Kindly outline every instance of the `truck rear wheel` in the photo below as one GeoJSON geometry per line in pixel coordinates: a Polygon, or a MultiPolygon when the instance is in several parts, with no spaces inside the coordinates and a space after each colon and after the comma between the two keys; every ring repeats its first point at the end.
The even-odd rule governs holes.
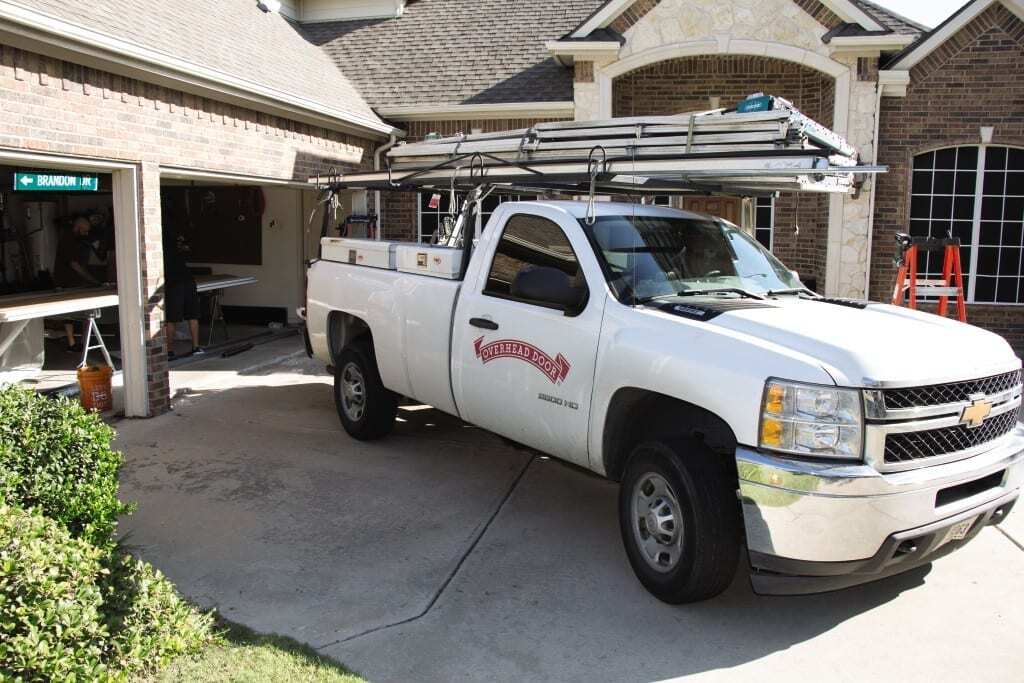
{"type": "Polygon", "coordinates": [[[334,397],[339,418],[346,432],[356,440],[371,440],[383,437],[392,430],[397,416],[398,396],[383,386],[370,343],[366,341],[356,341],[342,351],[335,366],[334,385],[334,397]]]}
{"type": "Polygon", "coordinates": [[[637,446],[630,455],[620,489],[619,500],[620,529],[629,561],[640,582],[657,598],[671,604],[694,602],[711,598],[725,590],[735,576],[740,550],[740,513],[736,495],[735,478],[722,455],[713,452],[696,439],[681,439],[669,441],[648,441],[637,446]]]}

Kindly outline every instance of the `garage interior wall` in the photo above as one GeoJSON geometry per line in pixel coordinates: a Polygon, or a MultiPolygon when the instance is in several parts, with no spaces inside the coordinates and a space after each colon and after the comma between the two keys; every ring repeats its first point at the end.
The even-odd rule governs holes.
{"type": "Polygon", "coordinates": [[[215,271],[240,276],[251,276],[257,278],[257,284],[225,289],[222,300],[224,306],[274,307],[286,309],[289,324],[299,322],[295,309],[303,304],[304,285],[302,241],[305,230],[304,206],[315,203],[315,193],[284,187],[263,187],[265,208],[262,218],[262,264],[258,265],[189,263],[193,266],[209,266],[215,271]]]}

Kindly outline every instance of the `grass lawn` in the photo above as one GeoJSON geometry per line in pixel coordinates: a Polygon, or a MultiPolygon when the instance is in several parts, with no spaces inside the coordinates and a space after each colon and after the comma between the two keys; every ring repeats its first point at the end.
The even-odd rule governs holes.
{"type": "Polygon", "coordinates": [[[298,681],[318,683],[365,683],[364,679],[350,672],[337,663],[322,657],[309,647],[282,636],[258,634],[244,627],[229,622],[218,625],[223,633],[220,643],[212,645],[197,657],[179,659],[155,675],[140,680],[158,683],[186,681],[193,683],[291,682],[298,681]]]}

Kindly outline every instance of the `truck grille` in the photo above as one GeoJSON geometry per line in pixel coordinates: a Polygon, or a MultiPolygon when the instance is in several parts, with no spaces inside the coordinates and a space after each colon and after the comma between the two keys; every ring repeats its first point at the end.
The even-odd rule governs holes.
{"type": "MultiPolygon", "coordinates": [[[[1012,410],[990,418],[977,428],[968,428],[965,424],[923,431],[888,434],[885,439],[884,458],[886,463],[903,463],[962,451],[999,438],[1012,431],[1018,418],[1019,410],[1012,410]]],[[[986,378],[975,382],[984,382],[994,378],[986,378]]],[[[971,384],[971,381],[957,384],[971,384]]]]}
{"type": "Polygon", "coordinates": [[[909,388],[889,389],[883,391],[886,410],[890,410],[940,405],[968,401],[970,396],[976,394],[995,395],[1009,390],[1021,383],[1021,369],[1010,372],[979,379],[909,388]]]}

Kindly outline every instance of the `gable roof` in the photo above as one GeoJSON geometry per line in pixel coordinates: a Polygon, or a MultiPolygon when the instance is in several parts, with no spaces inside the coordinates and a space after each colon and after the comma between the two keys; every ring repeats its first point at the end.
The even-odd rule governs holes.
{"type": "Polygon", "coordinates": [[[572,101],[573,93],[572,73],[547,54],[546,42],[561,37],[603,4],[603,0],[418,0],[407,4],[402,15],[396,18],[305,24],[300,29],[311,42],[322,47],[351,77],[365,98],[376,108],[421,104],[450,105],[572,101]]]}
{"type": "Polygon", "coordinates": [[[857,7],[870,16],[885,29],[894,33],[916,35],[927,31],[928,27],[881,6],[869,0],[849,0],[857,7]]]}
{"type": "Polygon", "coordinates": [[[113,55],[132,56],[135,62],[168,65],[186,81],[199,80],[201,74],[210,83],[232,84],[233,92],[252,93],[319,116],[379,132],[389,132],[393,129],[382,121],[328,55],[306,41],[289,20],[279,14],[261,12],[252,0],[176,0],[169,2],[138,0],[91,0],[83,3],[64,0],[0,0],[0,16],[12,22],[21,20],[26,30],[53,34],[58,40],[74,42],[92,53],[101,48],[113,55]]]}
{"type": "MultiPolygon", "coordinates": [[[[858,15],[866,25],[857,27],[857,31],[849,32],[853,34],[859,32],[887,32],[911,34],[917,34],[927,30],[927,27],[908,19],[869,0],[842,0],[835,9],[846,9],[847,21],[857,20],[858,15]]],[[[568,35],[578,38],[590,35],[592,31],[599,30],[607,25],[617,17],[632,6],[632,0],[606,0],[570,31],[568,35]]]]}
{"type": "Polygon", "coordinates": [[[955,12],[933,29],[923,34],[920,38],[887,61],[883,68],[895,70],[907,70],[914,66],[958,32],[990,6],[996,3],[1001,3],[1024,21],[1024,0],[969,0],[955,12]]]}

